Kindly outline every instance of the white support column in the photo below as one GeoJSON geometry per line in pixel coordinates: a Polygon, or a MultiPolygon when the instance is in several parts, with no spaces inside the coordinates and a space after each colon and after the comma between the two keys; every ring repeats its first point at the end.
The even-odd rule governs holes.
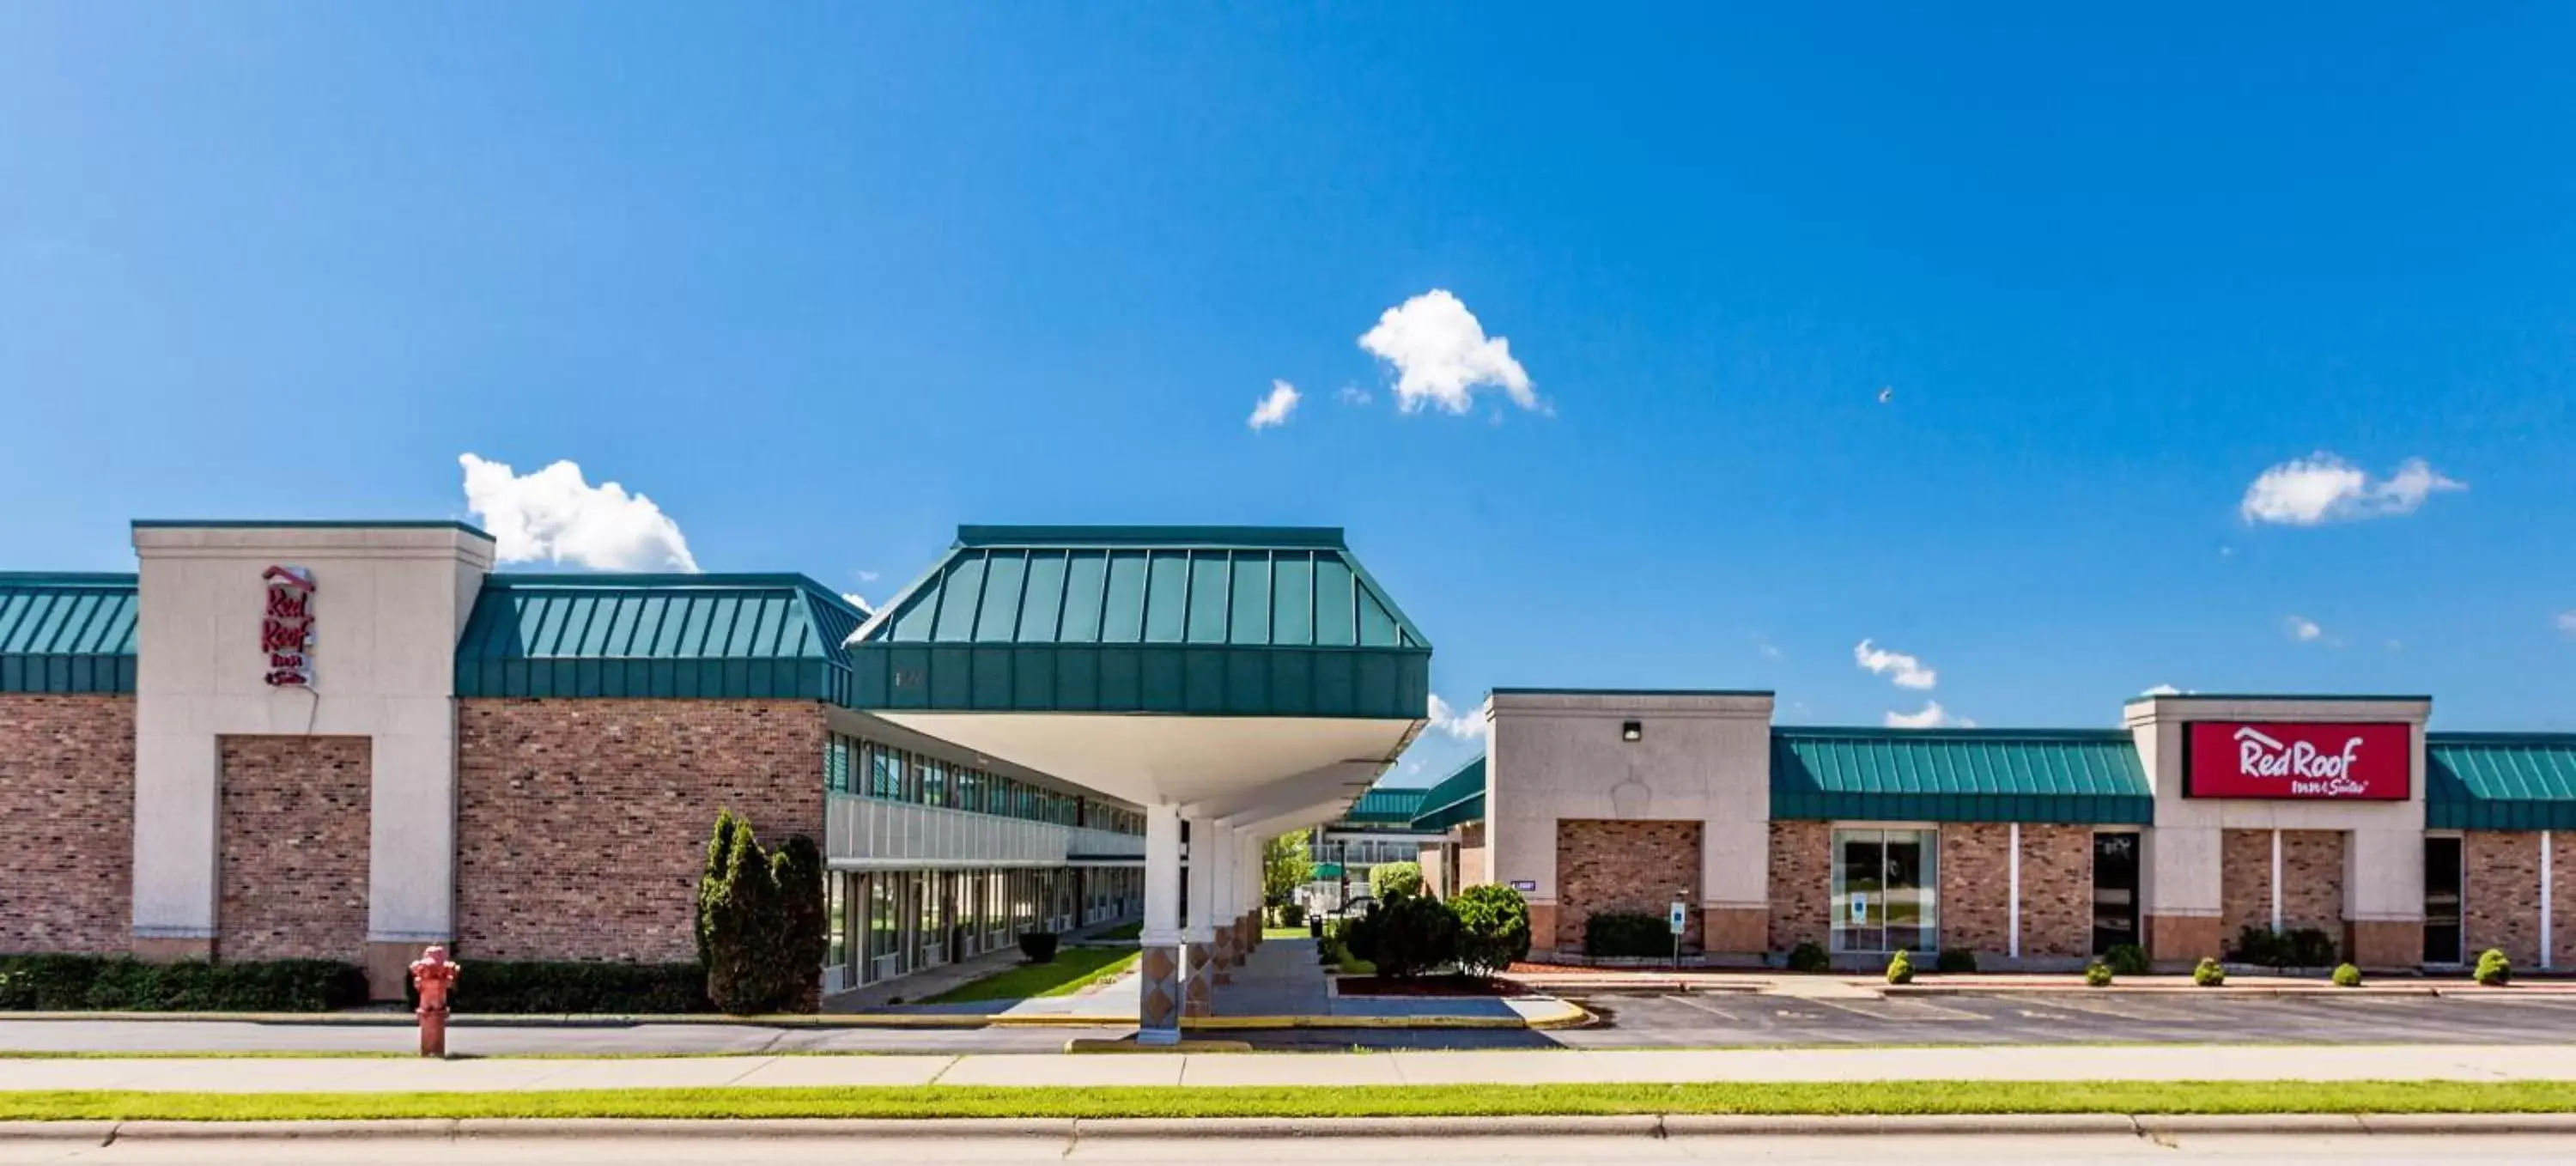
{"type": "Polygon", "coordinates": [[[2016,960],[2020,958],[2021,931],[2021,824],[2017,821],[2010,824],[2009,831],[2008,896],[2009,902],[2008,957],[2016,960]]]}
{"type": "Polygon", "coordinates": [[[1144,868],[1144,923],[1141,931],[1139,1044],[1172,1045],[1179,1042],[1185,991],[1181,900],[1183,884],[1181,822],[1177,805],[1146,806],[1146,860],[1144,868]]]}
{"type": "Polygon", "coordinates": [[[2282,847],[2282,831],[2275,829],[2270,832],[2270,930],[2277,934],[2283,931],[2283,885],[2284,869],[2282,847]]]}
{"type": "Polygon", "coordinates": [[[2553,967],[2553,910],[2554,894],[2552,831],[2540,831],[2539,846],[2540,907],[2539,928],[2539,966],[2545,969],[2553,967]]]}
{"type": "Polygon", "coordinates": [[[1222,829],[1213,818],[1191,818],[1188,823],[1188,846],[1186,910],[1182,930],[1184,957],[1183,974],[1185,983],[1183,1009],[1186,1016],[1204,1016],[1211,1013],[1214,965],[1215,915],[1218,909],[1215,871],[1220,861],[1222,829]]]}

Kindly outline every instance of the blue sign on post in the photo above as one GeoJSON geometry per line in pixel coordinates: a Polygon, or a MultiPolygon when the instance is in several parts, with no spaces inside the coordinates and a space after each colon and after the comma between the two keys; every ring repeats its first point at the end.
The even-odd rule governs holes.
{"type": "Polygon", "coordinates": [[[1677,901],[1671,904],[1670,909],[1669,925],[1671,934],[1678,936],[1684,934],[1686,927],[1686,904],[1677,901]]]}

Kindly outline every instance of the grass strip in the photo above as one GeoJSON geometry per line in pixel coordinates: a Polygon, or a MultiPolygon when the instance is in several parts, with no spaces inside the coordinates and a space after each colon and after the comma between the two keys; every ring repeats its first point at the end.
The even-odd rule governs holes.
{"type": "Polygon", "coordinates": [[[2183,1082],[1943,1082],[1777,1083],[1466,1085],[1319,1089],[1280,1087],[1130,1087],[1026,1088],[953,1086],[603,1090],[464,1093],[163,1093],[128,1091],[36,1091],[0,1093],[0,1120],[169,1120],[224,1121],[510,1118],[1189,1118],[1684,1114],[1807,1115],[2542,1113],[2576,1112],[2576,1082],[2257,1081],[2183,1082]]]}
{"type": "Polygon", "coordinates": [[[1140,951],[1112,948],[1071,947],[1060,949],[1052,961],[1045,963],[1024,963],[961,985],[929,998],[926,1003],[949,1003],[1065,996],[1091,985],[1115,978],[1141,960],[1140,951]]]}

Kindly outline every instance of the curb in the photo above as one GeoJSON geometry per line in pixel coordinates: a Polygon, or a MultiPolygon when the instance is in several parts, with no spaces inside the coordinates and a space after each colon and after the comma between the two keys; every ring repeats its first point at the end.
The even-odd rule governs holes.
{"type": "MultiPolygon", "coordinates": [[[[451,1016],[450,1028],[620,1028],[650,1025],[743,1026],[809,1030],[871,1028],[949,1030],[993,1028],[1134,1028],[1133,1018],[1068,1015],[876,1014],[796,1014],[741,1017],[705,1014],[529,1015],[484,1014],[451,1016]]],[[[1192,1018],[1183,1022],[1182,1028],[1233,1031],[1306,1029],[1547,1030],[1589,1026],[1598,1018],[1571,1002],[1557,1000],[1564,1012],[1539,1018],[1430,1016],[1414,1017],[1303,1015],[1192,1018]]],[[[0,1020],[53,1022],[226,1023],[414,1029],[419,1022],[409,1014],[390,1013],[0,1012],[0,1020]]]]}
{"type": "Polygon", "coordinates": [[[2416,1114],[2138,1115],[2079,1113],[2052,1115],[1793,1116],[1687,1115],[1160,1119],[445,1119],[378,1121],[178,1122],[0,1122],[0,1141],[72,1142],[306,1140],[446,1140],[481,1137],[623,1139],[691,1137],[760,1139],[865,1136],[882,1138],[1165,1139],[1231,1139],[1528,1137],[1923,1136],[2297,1134],[2329,1133],[2408,1136],[2576,1134],[2576,1114],[2416,1114]]]}

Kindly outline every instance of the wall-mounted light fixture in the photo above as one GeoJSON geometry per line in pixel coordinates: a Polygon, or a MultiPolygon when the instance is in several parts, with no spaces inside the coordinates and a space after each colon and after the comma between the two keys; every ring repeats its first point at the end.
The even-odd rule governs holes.
{"type": "Polygon", "coordinates": [[[1636,742],[1642,739],[1642,725],[1640,721],[1630,720],[1622,723],[1621,738],[1624,742],[1636,742]]]}

